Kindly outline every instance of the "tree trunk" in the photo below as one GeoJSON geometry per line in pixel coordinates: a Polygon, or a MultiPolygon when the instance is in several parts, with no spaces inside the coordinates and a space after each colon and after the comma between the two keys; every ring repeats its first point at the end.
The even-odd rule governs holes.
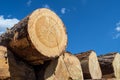
{"type": "Polygon", "coordinates": [[[33,67],[29,65],[24,61],[23,61],[18,57],[16,56],[5,47],[4,46],[0,46],[0,57],[1,55],[0,59],[1,57],[0,62],[0,80],[2,76],[3,79],[4,77],[5,80],[32,80],[36,80],[36,77],[35,76],[33,67]],[[6,79],[5,78],[8,78],[6,79]]]}
{"type": "Polygon", "coordinates": [[[100,67],[98,61],[96,54],[94,51],[87,51],[89,52],[84,52],[80,54],[76,54],[76,58],[77,56],[78,58],[81,63],[83,73],[84,79],[101,79],[102,76],[100,67]]]}
{"type": "Polygon", "coordinates": [[[62,53],[65,49],[67,42],[67,37],[65,28],[63,23],[60,19],[55,13],[50,10],[46,9],[42,8],[44,9],[38,9],[36,10],[31,14],[22,20],[20,22],[10,29],[8,29],[6,33],[2,34],[0,38],[0,44],[3,45],[7,46],[10,49],[15,53],[21,57],[26,60],[30,63],[35,65],[40,64],[41,64],[45,61],[58,56],[62,54],[62,53]]]}
{"type": "Polygon", "coordinates": [[[120,79],[120,54],[118,53],[112,53],[108,54],[101,56],[98,57],[99,63],[102,71],[103,77],[104,78],[113,78],[120,79]]]}
{"type": "Polygon", "coordinates": [[[83,80],[83,76],[79,60],[74,56],[73,55],[68,53],[65,53],[58,58],[53,60],[48,66],[45,71],[45,72],[44,76],[45,80],[83,80]]]}

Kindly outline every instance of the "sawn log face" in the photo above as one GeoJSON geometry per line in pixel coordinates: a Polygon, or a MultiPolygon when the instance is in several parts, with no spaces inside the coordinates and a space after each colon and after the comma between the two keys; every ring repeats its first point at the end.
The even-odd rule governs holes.
{"type": "Polygon", "coordinates": [[[8,30],[0,36],[0,45],[2,45],[6,46],[13,52],[24,59],[25,60],[34,65],[44,64],[44,61],[49,60],[53,58],[57,57],[63,53],[66,47],[67,43],[67,39],[66,30],[62,22],[58,16],[55,13],[48,9],[42,8],[44,9],[38,9],[33,12],[28,16],[22,20],[17,24],[12,27],[12,28],[8,30]]]}

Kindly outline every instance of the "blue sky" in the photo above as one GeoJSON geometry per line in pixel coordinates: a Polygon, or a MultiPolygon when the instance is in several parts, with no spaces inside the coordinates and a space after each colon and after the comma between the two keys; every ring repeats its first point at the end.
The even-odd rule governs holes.
{"type": "Polygon", "coordinates": [[[14,24],[18,22],[33,11],[33,10],[44,7],[52,10],[58,14],[59,16],[63,21],[67,29],[68,37],[68,42],[67,51],[69,51],[73,53],[77,53],[86,51],[90,50],[94,50],[96,51],[98,55],[107,53],[112,52],[120,52],[120,0],[0,0],[0,33],[4,32],[6,28],[6,27],[10,27],[14,25],[14,24]]]}

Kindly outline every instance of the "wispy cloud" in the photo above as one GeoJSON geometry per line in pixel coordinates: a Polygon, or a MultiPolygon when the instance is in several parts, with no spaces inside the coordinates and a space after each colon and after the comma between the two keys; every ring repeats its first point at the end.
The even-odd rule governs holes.
{"type": "Polygon", "coordinates": [[[9,18],[13,16],[11,15],[6,16],[9,18]]]}
{"type": "Polygon", "coordinates": [[[61,11],[62,14],[65,14],[66,10],[66,8],[62,8],[61,11]]]}
{"type": "Polygon", "coordinates": [[[4,31],[0,31],[0,34],[4,33],[4,31]]]}
{"type": "Polygon", "coordinates": [[[41,7],[50,9],[50,6],[47,4],[45,4],[41,7]]]}
{"type": "Polygon", "coordinates": [[[27,3],[26,3],[28,7],[31,5],[32,1],[33,0],[28,0],[27,3]]]}
{"type": "Polygon", "coordinates": [[[66,8],[62,8],[61,11],[62,14],[65,14],[66,12],[66,8]]]}
{"type": "Polygon", "coordinates": [[[113,39],[117,39],[120,38],[120,20],[117,24],[116,22],[116,26],[114,32],[113,39]]]}
{"type": "Polygon", "coordinates": [[[5,19],[3,15],[0,15],[0,34],[4,32],[6,29],[7,28],[13,27],[14,25],[15,24],[19,22],[19,20],[15,18],[9,19],[5,19]]]}
{"type": "Polygon", "coordinates": [[[118,32],[120,32],[120,27],[116,27],[115,30],[118,32]]]}
{"type": "Polygon", "coordinates": [[[118,39],[120,37],[120,33],[116,33],[118,34],[113,35],[113,39],[118,39]]]}
{"type": "Polygon", "coordinates": [[[67,14],[65,13],[70,12],[70,9],[65,8],[61,8],[61,14],[67,14]]]}
{"type": "Polygon", "coordinates": [[[119,21],[116,25],[115,31],[116,30],[118,32],[120,32],[120,23],[119,21]]]}

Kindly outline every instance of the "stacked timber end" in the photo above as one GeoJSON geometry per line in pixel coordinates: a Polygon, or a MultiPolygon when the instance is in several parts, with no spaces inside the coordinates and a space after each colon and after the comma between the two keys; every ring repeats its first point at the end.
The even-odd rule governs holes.
{"type": "Polygon", "coordinates": [[[0,80],[115,80],[119,80],[120,78],[120,54],[118,53],[112,53],[100,56],[97,57],[96,53],[92,50],[78,54],[75,54],[75,55],[71,53],[66,51],[67,41],[67,35],[65,27],[62,21],[57,15],[57,14],[50,10],[45,8],[41,8],[34,11],[33,12],[18,23],[14,25],[11,29],[7,29],[7,31],[0,36],[0,80]]]}
{"type": "Polygon", "coordinates": [[[76,54],[76,55],[80,61],[81,63],[83,73],[84,77],[84,79],[101,79],[102,77],[101,69],[100,68],[96,54],[94,51],[90,50],[90,51],[79,53],[81,54],[76,54]]]}
{"type": "Polygon", "coordinates": [[[65,53],[58,58],[52,61],[51,62],[47,68],[46,69],[44,77],[45,77],[45,80],[57,80],[55,79],[60,80],[83,80],[83,76],[81,66],[79,60],[73,55],[67,52],[65,53]],[[52,72],[50,72],[51,69],[52,72]]]}
{"type": "Polygon", "coordinates": [[[120,79],[120,54],[118,53],[108,53],[110,54],[103,55],[98,57],[98,61],[99,61],[102,72],[103,76],[103,78],[113,78],[120,79]]]}
{"type": "Polygon", "coordinates": [[[7,79],[11,78],[10,77],[9,68],[9,64],[7,58],[7,48],[3,47],[5,46],[0,46],[0,79],[4,79],[2,80],[7,79]]]}
{"type": "Polygon", "coordinates": [[[5,47],[4,46],[0,46],[0,80],[36,80],[36,79],[33,67],[24,61],[20,58],[16,56],[9,50],[5,47]]]}
{"type": "Polygon", "coordinates": [[[2,35],[1,36],[0,40],[0,44],[3,45],[7,46],[11,51],[20,56],[26,60],[30,63],[35,65],[42,64],[45,62],[43,61],[49,60],[53,58],[57,57],[62,54],[65,50],[67,43],[67,37],[66,30],[62,21],[61,20],[55,13],[48,9],[42,8],[44,9],[38,9],[33,12],[28,16],[22,20],[17,24],[13,27],[7,32],[2,35]]]}

